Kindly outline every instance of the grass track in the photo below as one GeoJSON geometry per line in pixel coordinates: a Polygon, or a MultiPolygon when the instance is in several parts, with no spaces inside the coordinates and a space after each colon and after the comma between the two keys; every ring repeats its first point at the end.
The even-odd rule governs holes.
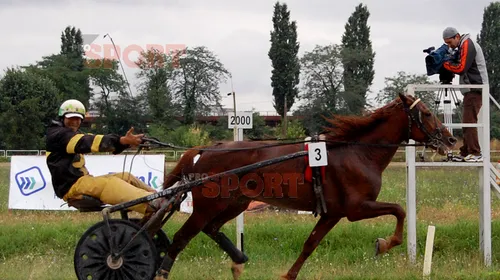
{"type": "MultiPolygon", "coordinates": [[[[430,224],[436,225],[436,234],[432,272],[433,279],[500,279],[498,262],[500,255],[500,208],[498,199],[493,195],[492,212],[493,266],[487,270],[482,264],[479,249],[477,174],[474,168],[417,169],[418,265],[410,266],[406,256],[406,234],[403,245],[394,249],[388,254],[379,258],[373,258],[375,238],[388,236],[394,231],[395,219],[391,216],[351,223],[344,219],[329,233],[303,267],[298,279],[421,279],[426,227],[430,224]]],[[[75,279],[72,258],[75,244],[86,229],[100,219],[100,215],[95,213],[52,212],[48,211],[7,211],[8,185],[8,167],[0,167],[0,280],[29,279],[75,279]]],[[[310,233],[317,219],[312,216],[269,212],[245,214],[245,248],[250,260],[241,279],[277,279],[288,270],[299,254],[305,239],[310,233]]],[[[174,266],[171,279],[231,279],[229,258],[207,237],[199,234],[185,249],[174,266]]],[[[384,175],[384,184],[379,200],[399,203],[405,208],[405,169],[401,167],[390,167],[384,175]]],[[[164,229],[170,237],[187,218],[187,214],[176,214],[164,229]]],[[[233,220],[222,229],[234,241],[235,224],[233,220]]]]}

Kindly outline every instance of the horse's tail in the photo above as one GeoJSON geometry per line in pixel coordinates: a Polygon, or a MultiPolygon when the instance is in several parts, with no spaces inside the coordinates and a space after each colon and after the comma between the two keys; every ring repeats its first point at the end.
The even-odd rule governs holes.
{"type": "MultiPolygon", "coordinates": [[[[195,149],[188,149],[182,156],[177,164],[172,171],[165,176],[163,185],[163,189],[166,189],[174,185],[174,184],[182,179],[182,176],[186,169],[190,169],[193,165],[193,160],[195,156],[199,153],[199,151],[195,149]]],[[[194,147],[197,148],[204,148],[200,146],[201,147],[194,147]]]]}

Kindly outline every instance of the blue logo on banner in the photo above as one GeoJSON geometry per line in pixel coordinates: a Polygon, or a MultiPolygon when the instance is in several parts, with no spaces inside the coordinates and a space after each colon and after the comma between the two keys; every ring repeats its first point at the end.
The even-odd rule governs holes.
{"type": "Polygon", "coordinates": [[[16,182],[21,192],[24,196],[28,196],[42,190],[46,187],[46,182],[39,167],[35,166],[27,169],[16,174],[15,177],[16,182]]]}

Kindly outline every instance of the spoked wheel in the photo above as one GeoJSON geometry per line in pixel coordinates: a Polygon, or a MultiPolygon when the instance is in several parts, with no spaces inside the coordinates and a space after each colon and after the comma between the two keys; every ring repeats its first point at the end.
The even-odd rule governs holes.
{"type": "Polygon", "coordinates": [[[132,222],[119,219],[121,220],[109,220],[110,228],[110,233],[105,221],[97,223],[86,231],[81,238],[76,248],[74,258],[74,264],[76,275],[79,280],[96,280],[100,279],[119,280],[149,280],[153,279],[157,265],[156,260],[157,253],[155,247],[151,238],[144,232],[138,235],[137,233],[140,227],[132,222]],[[117,252],[121,251],[133,238],[134,239],[128,248],[121,255],[114,259],[111,254],[111,244],[117,252]]]}
{"type": "MultiPolygon", "coordinates": [[[[167,253],[168,249],[172,243],[165,232],[161,229],[153,236],[153,242],[155,246],[156,250],[157,257],[156,260],[158,266],[162,264],[163,259],[167,253]]],[[[139,224],[141,220],[136,218],[132,218],[129,220],[136,224],[139,224]]]]}

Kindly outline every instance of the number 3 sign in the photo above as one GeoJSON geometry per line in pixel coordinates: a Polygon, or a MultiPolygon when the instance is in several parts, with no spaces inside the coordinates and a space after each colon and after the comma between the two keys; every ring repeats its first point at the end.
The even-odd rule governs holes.
{"type": "Polygon", "coordinates": [[[312,143],[308,143],[308,150],[309,166],[313,167],[318,166],[324,166],[328,165],[327,155],[326,144],[325,142],[314,142],[312,143]]]}

